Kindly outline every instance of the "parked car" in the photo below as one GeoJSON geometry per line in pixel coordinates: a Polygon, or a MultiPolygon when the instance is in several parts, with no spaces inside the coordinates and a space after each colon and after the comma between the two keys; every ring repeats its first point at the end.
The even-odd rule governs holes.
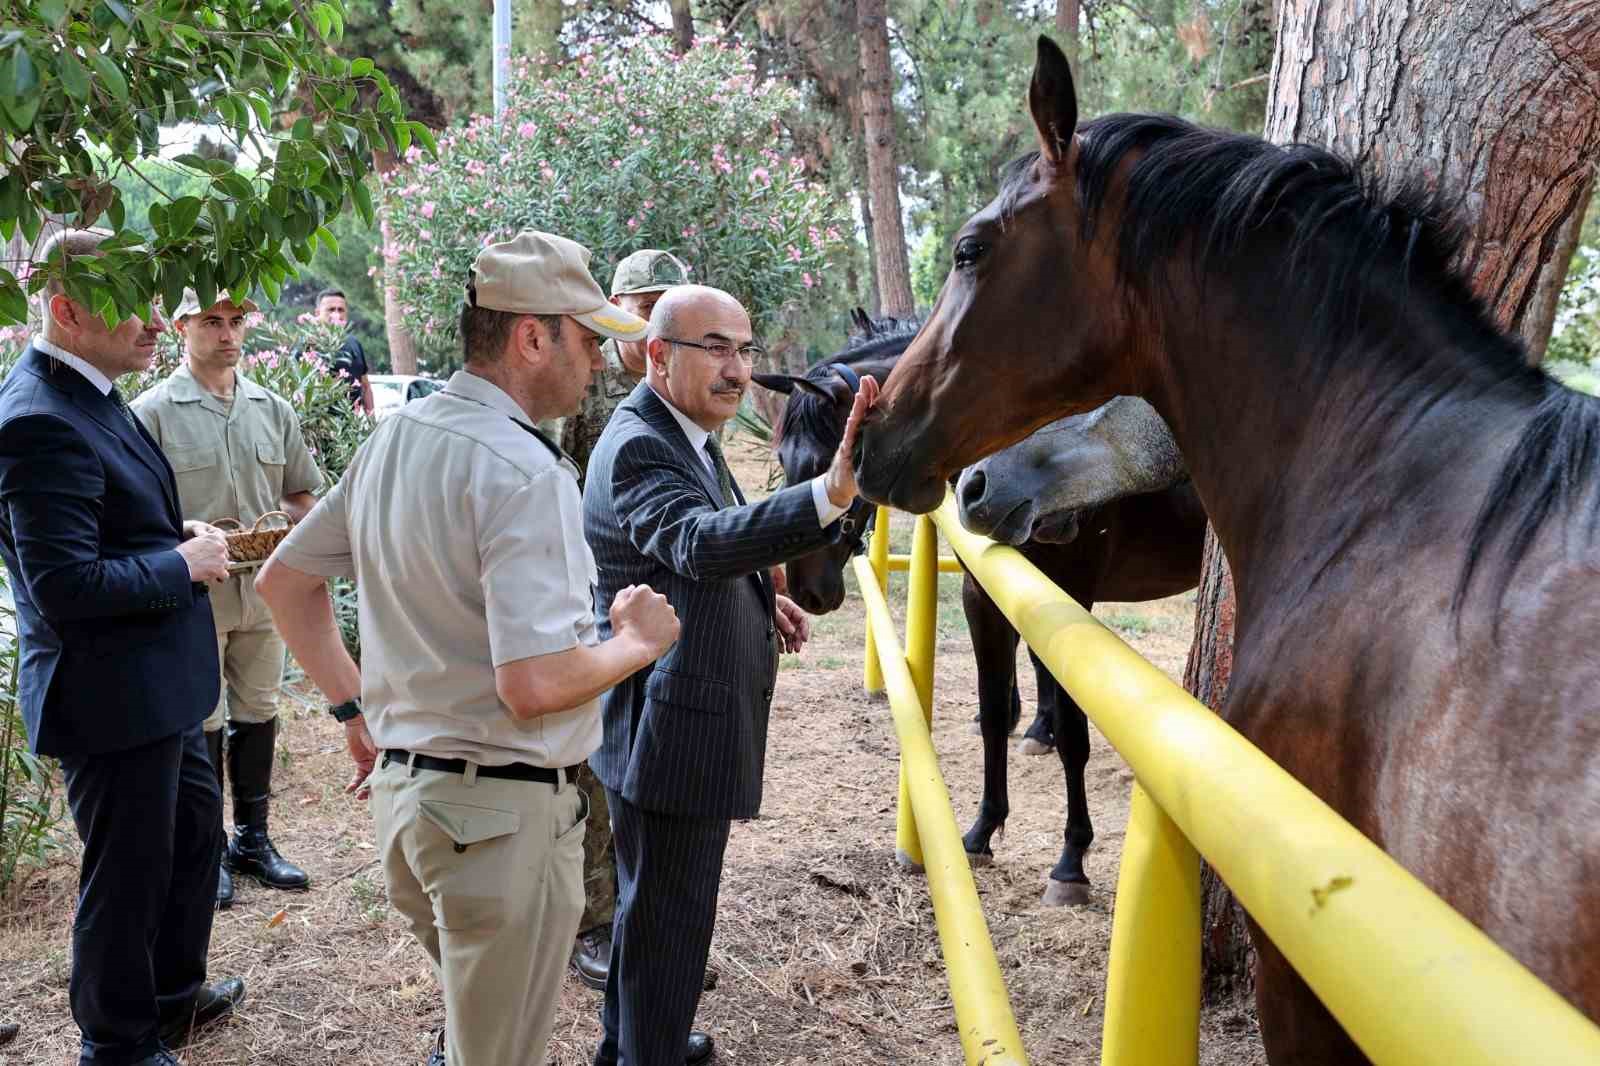
{"type": "Polygon", "coordinates": [[[411,400],[420,398],[443,388],[444,382],[413,375],[372,374],[368,379],[373,391],[374,418],[381,419],[411,400]]]}

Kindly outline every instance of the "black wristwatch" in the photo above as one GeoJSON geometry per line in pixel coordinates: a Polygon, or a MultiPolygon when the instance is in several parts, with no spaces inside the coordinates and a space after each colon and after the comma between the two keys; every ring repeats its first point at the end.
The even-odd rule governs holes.
{"type": "Polygon", "coordinates": [[[329,710],[330,715],[338,722],[345,723],[363,714],[362,709],[358,698],[353,698],[345,702],[337,705],[330,705],[329,710]]]}

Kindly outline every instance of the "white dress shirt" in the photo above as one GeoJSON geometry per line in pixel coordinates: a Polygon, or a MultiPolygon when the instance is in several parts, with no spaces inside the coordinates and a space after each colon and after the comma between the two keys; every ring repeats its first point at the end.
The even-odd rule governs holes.
{"type": "Polygon", "coordinates": [[[99,370],[80,357],[37,335],[32,340],[33,347],[75,370],[95,386],[102,395],[109,395],[112,388],[112,381],[99,370]]]}
{"type": "MultiPolygon", "coordinates": [[[[704,448],[710,433],[679,410],[666,398],[651,386],[651,390],[655,393],[680,426],[692,447],[715,479],[720,480],[709,453],[704,448]]],[[[820,525],[825,528],[845,514],[849,508],[836,506],[828,496],[823,476],[811,479],[812,496],[820,525]]]]}

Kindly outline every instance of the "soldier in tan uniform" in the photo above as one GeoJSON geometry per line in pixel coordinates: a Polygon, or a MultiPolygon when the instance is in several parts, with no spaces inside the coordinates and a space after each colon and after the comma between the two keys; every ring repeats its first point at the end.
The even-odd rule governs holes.
{"type": "MultiPolygon", "coordinates": [[[[171,376],[136,399],[130,406],[164,452],[175,473],[183,519],[210,522],[232,517],[248,527],[267,512],[284,511],[296,522],[311,510],[323,479],[304,442],[298,417],[288,401],[236,372],[246,331],[245,315],[257,309],[249,300],[241,306],[224,299],[204,309],[188,291],[172,319],[184,342],[185,362],[171,376]]],[[[217,906],[230,907],[234,894],[230,872],[252,876],[268,887],[298,891],[309,886],[308,874],[279,855],[267,833],[278,704],[286,651],[266,608],[251,588],[253,574],[244,571],[212,590],[211,600],[224,685],[215,710],[203,728],[219,784],[232,780],[234,823],[219,878],[217,906]]]]}
{"type": "MultiPolygon", "coordinates": [[[[607,979],[617,884],[615,851],[604,789],[585,764],[579,768],[578,783],[588,794],[590,803],[584,854],[585,905],[571,963],[579,978],[592,989],[604,990],[607,979]]],[[[560,437],[562,448],[576,462],[581,478],[587,469],[589,454],[615,409],[643,378],[645,370],[645,341],[609,341],[601,348],[606,364],[590,383],[578,411],[562,420],[560,437]]],[[[610,302],[647,321],[660,295],[673,286],[689,283],[688,268],[669,252],[651,249],[634,252],[618,263],[610,288],[610,302]]]]}
{"type": "Polygon", "coordinates": [[[640,585],[620,589],[610,605],[611,639],[599,640],[593,601],[595,563],[584,539],[576,467],[534,427],[540,419],[574,412],[600,362],[600,338],[642,338],[646,322],[611,305],[587,271],[588,250],[555,235],[526,231],[479,253],[460,321],[465,363],[444,388],[389,415],[363,446],[338,485],[278,548],[257,581],[290,648],[331,704],[360,772],[369,771],[373,819],[389,897],[429,956],[443,988],[447,1019],[429,1066],[542,1066],[583,901],[582,866],[587,801],[573,774],[601,740],[599,695],[653,663],[678,637],[678,619],[665,598],[640,585]],[[324,578],[343,575],[360,582],[362,663],[358,668],[337,636],[324,578]]]}

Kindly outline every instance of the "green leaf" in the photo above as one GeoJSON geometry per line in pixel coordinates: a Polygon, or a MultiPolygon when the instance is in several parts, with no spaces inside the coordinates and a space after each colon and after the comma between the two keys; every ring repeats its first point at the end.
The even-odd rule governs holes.
{"type": "Polygon", "coordinates": [[[73,99],[83,102],[90,98],[92,87],[87,69],[72,51],[64,51],[60,56],[57,63],[57,72],[66,91],[73,99]]]}
{"type": "Polygon", "coordinates": [[[196,267],[193,285],[201,307],[206,309],[216,302],[216,284],[214,278],[213,268],[209,260],[201,259],[196,267]]]}
{"type": "Polygon", "coordinates": [[[117,0],[101,0],[105,7],[109,10],[128,27],[133,27],[134,17],[127,7],[117,0]]]}
{"type": "Polygon", "coordinates": [[[281,287],[278,281],[266,272],[259,277],[259,283],[269,302],[277,304],[281,291],[281,287]]]}
{"type": "Polygon", "coordinates": [[[290,136],[297,141],[306,141],[311,140],[314,134],[314,124],[310,117],[302,116],[294,123],[290,136]]]}
{"type": "Polygon", "coordinates": [[[192,230],[201,213],[203,205],[201,200],[193,196],[185,196],[176,201],[168,208],[167,217],[168,233],[174,238],[185,238],[192,230]]]}
{"type": "Polygon", "coordinates": [[[0,320],[16,324],[26,324],[28,317],[27,299],[15,278],[9,271],[0,268],[0,320]]]}
{"type": "Polygon", "coordinates": [[[208,213],[212,224],[216,247],[219,253],[230,243],[230,230],[227,209],[224,203],[217,199],[208,199],[206,203],[208,213]]]}
{"type": "Polygon", "coordinates": [[[126,104],[129,99],[129,91],[127,82],[121,70],[101,52],[93,51],[88,56],[91,66],[114,98],[120,103],[126,104]]]}
{"type": "Polygon", "coordinates": [[[340,247],[339,243],[332,233],[325,227],[319,226],[315,232],[316,238],[331,251],[334,256],[340,255],[340,247]]]}
{"type": "Polygon", "coordinates": [[[37,89],[39,82],[38,75],[31,54],[19,44],[14,47],[13,52],[11,95],[18,104],[24,103],[27,97],[37,89]]]}
{"type": "Polygon", "coordinates": [[[371,75],[376,66],[371,59],[363,57],[352,61],[349,76],[353,78],[361,78],[371,75]]]}
{"type": "Polygon", "coordinates": [[[318,33],[321,37],[328,38],[331,32],[333,21],[333,11],[326,3],[317,3],[313,9],[313,13],[318,33]]]}
{"type": "Polygon", "coordinates": [[[254,191],[249,181],[235,171],[217,178],[217,184],[234,199],[242,201],[254,199],[254,191]]]}
{"type": "Polygon", "coordinates": [[[124,230],[126,219],[126,209],[120,192],[114,190],[112,199],[107,208],[107,213],[113,229],[120,232],[124,230]]]}
{"type": "Polygon", "coordinates": [[[409,122],[408,125],[414,138],[421,142],[433,156],[438,157],[438,148],[436,140],[431,130],[421,122],[409,122]]]}
{"type": "Polygon", "coordinates": [[[167,205],[157,202],[150,206],[147,213],[147,217],[150,228],[159,236],[169,236],[169,209],[167,205]]]}
{"type": "Polygon", "coordinates": [[[261,127],[266,130],[270,130],[272,126],[270,103],[263,97],[252,93],[247,99],[255,113],[261,127]]]}
{"type": "Polygon", "coordinates": [[[160,275],[160,286],[164,304],[169,313],[178,307],[181,302],[183,291],[190,282],[185,265],[180,261],[170,260],[162,265],[160,275]]]}

